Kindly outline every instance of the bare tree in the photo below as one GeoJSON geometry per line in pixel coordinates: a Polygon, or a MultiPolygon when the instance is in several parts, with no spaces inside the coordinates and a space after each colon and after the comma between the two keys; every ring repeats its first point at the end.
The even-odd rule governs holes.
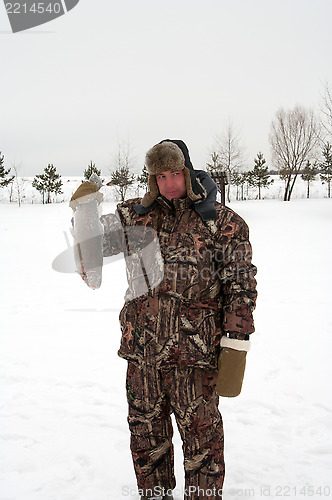
{"type": "Polygon", "coordinates": [[[10,190],[10,202],[14,201],[13,200],[14,195],[14,191],[16,191],[18,205],[21,206],[21,203],[24,197],[24,192],[25,188],[23,178],[22,180],[19,176],[19,170],[20,172],[22,165],[22,161],[18,164],[20,165],[12,164],[12,168],[14,171],[14,181],[11,185],[10,190]]]}
{"type": "Polygon", "coordinates": [[[324,86],[324,92],[322,96],[321,105],[321,110],[323,114],[322,126],[328,136],[328,139],[332,140],[332,92],[330,89],[328,82],[326,82],[324,86]]]}
{"type": "Polygon", "coordinates": [[[230,203],[230,185],[233,174],[243,167],[245,158],[244,157],[244,148],[242,144],[240,133],[236,131],[230,119],[229,120],[223,133],[216,138],[216,146],[211,156],[212,160],[212,164],[208,164],[209,170],[212,172],[226,172],[229,181],[227,189],[227,199],[230,203]]]}
{"type": "Polygon", "coordinates": [[[320,138],[320,128],[312,110],[308,110],[298,105],[293,110],[287,111],[281,108],[277,111],[275,120],[271,123],[270,141],[272,152],[272,157],[275,164],[285,180],[285,184],[284,201],[289,201],[298,175],[307,161],[313,158],[316,148],[319,144],[320,138]]]}

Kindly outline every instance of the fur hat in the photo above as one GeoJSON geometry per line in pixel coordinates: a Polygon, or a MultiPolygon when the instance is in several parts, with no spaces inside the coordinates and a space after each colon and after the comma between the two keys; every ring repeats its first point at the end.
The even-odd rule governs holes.
{"type": "Polygon", "coordinates": [[[148,183],[148,191],[142,199],[141,204],[145,207],[149,207],[156,199],[160,195],[156,178],[156,176],[165,171],[169,171],[174,172],[182,170],[184,171],[185,180],[187,195],[194,202],[201,199],[201,194],[195,194],[193,190],[190,169],[193,173],[193,168],[189,156],[189,152],[187,147],[183,141],[167,139],[152,147],[147,153],[146,156],[146,166],[149,174],[148,183]]]}

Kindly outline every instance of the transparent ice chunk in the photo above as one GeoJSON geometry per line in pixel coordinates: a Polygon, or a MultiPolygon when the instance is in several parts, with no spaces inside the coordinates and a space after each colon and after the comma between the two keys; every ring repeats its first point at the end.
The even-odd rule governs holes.
{"type": "MultiPolygon", "coordinates": [[[[85,203],[80,204],[77,208],[74,215],[74,233],[75,237],[74,254],[78,272],[89,287],[95,289],[100,287],[102,280],[103,250],[103,226],[99,219],[98,203],[96,198],[85,203]]],[[[92,180],[97,184],[96,179],[92,180]]]]}

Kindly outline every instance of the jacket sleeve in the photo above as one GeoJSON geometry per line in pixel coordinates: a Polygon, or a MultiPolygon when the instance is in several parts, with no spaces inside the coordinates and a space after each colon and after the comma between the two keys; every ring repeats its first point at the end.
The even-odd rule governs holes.
{"type": "Polygon", "coordinates": [[[119,215],[117,210],[114,214],[101,215],[100,220],[104,228],[103,245],[103,256],[106,257],[118,254],[121,252],[124,252],[125,244],[124,236],[124,232],[119,215]]]}
{"type": "Polygon", "coordinates": [[[249,335],[254,331],[253,311],[255,307],[257,295],[255,274],[256,276],[257,268],[252,263],[252,249],[249,240],[249,230],[247,225],[240,216],[230,211],[226,220],[224,220],[220,229],[222,248],[222,257],[219,269],[219,274],[222,285],[222,310],[223,334],[231,338],[239,340],[247,340],[249,335]]]}

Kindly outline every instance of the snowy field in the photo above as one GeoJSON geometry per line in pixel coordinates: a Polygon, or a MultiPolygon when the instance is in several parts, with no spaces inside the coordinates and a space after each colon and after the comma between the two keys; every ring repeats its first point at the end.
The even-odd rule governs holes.
{"type": "MultiPolygon", "coordinates": [[[[66,248],[64,232],[68,233],[71,213],[66,203],[50,205],[28,204],[18,205],[2,203],[0,207],[1,267],[1,342],[0,457],[1,471],[0,500],[138,500],[135,478],[129,448],[129,433],[126,420],[125,376],[126,362],[116,356],[120,338],[118,316],[126,286],[123,259],[105,267],[102,288],[96,291],[90,290],[77,275],[56,273],[51,266],[53,259],[66,248]]],[[[220,405],[225,427],[225,456],[226,462],[225,499],[332,498],[332,414],[331,367],[332,339],[331,292],[332,200],[322,199],[296,199],[287,203],[277,200],[234,202],[229,205],[249,223],[255,263],[258,268],[258,301],[255,315],[256,331],[252,337],[252,349],[248,356],[246,376],[242,394],[236,399],[221,398],[220,405]]],[[[177,487],[174,498],[183,499],[183,479],[181,441],[175,433],[177,487]]],[[[114,209],[115,203],[104,203],[104,214],[114,209]]]]}

